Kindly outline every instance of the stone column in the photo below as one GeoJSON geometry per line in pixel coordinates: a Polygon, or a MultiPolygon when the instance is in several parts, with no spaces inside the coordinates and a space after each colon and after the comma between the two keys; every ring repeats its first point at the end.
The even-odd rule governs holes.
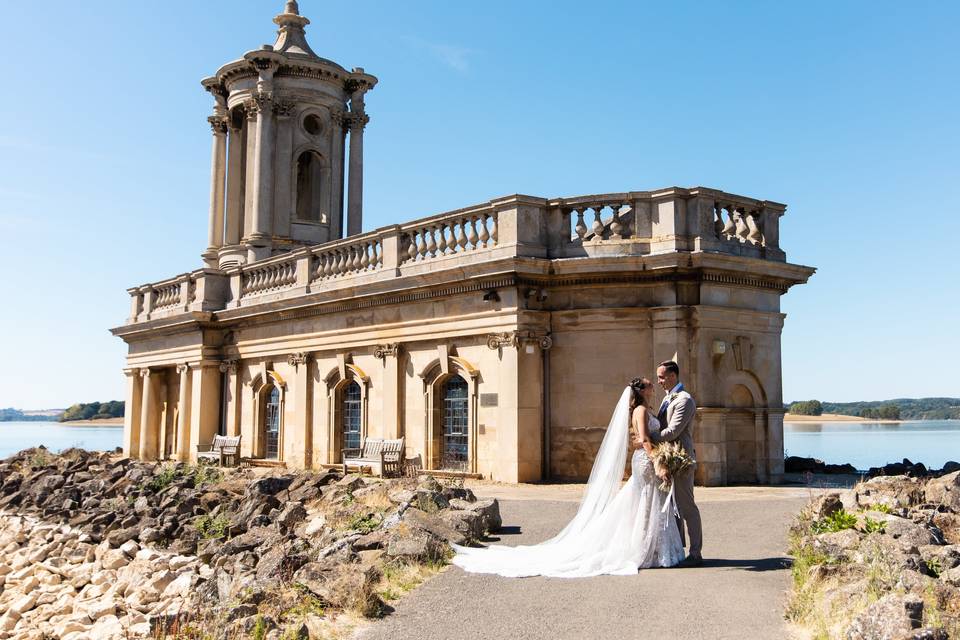
{"type": "Polygon", "coordinates": [[[226,215],[224,239],[226,246],[239,244],[243,233],[242,225],[244,188],[242,170],[245,149],[243,144],[242,127],[234,128],[232,123],[228,130],[229,142],[227,152],[228,156],[226,208],[226,215]]]}
{"type": "Polygon", "coordinates": [[[191,377],[191,391],[189,431],[189,457],[191,462],[196,462],[197,444],[210,444],[218,430],[219,407],[220,397],[220,379],[219,362],[202,361],[190,365],[191,377]]]}
{"type": "Polygon", "coordinates": [[[362,227],[363,164],[363,130],[370,118],[362,111],[351,113],[349,122],[350,134],[348,203],[347,226],[346,237],[361,233],[362,227]]]}
{"type": "Polygon", "coordinates": [[[255,162],[253,167],[252,224],[251,232],[247,238],[251,261],[267,258],[270,254],[270,241],[272,224],[274,147],[274,121],[271,94],[258,94],[254,100],[257,116],[254,144],[255,150],[255,162]]]}
{"type": "Polygon", "coordinates": [[[137,458],[139,454],[142,388],[141,384],[141,378],[139,369],[124,369],[127,380],[127,390],[125,398],[124,428],[123,441],[123,449],[125,457],[137,458]]]}
{"type": "Polygon", "coordinates": [[[242,234],[242,238],[246,239],[253,231],[253,219],[255,184],[255,175],[254,168],[257,161],[256,156],[255,134],[257,117],[256,103],[251,99],[244,103],[246,117],[244,125],[243,137],[244,143],[243,147],[245,156],[244,163],[244,194],[242,234]]]}
{"type": "Polygon", "coordinates": [[[343,226],[344,186],[345,175],[344,168],[344,146],[348,116],[344,111],[331,111],[332,132],[331,141],[331,174],[333,182],[330,191],[330,217],[329,224],[330,234],[328,240],[330,241],[341,238],[343,226]]]}
{"type": "Polygon", "coordinates": [[[189,460],[189,446],[190,442],[189,433],[190,407],[189,403],[190,397],[190,369],[188,364],[181,364],[177,366],[177,372],[180,376],[179,385],[177,434],[177,441],[176,456],[177,460],[185,462],[189,460]]]}
{"type": "Polygon", "coordinates": [[[153,428],[154,424],[154,412],[151,373],[149,369],[141,369],[140,373],[142,380],[142,385],[139,445],[139,460],[152,460],[155,456],[155,443],[158,435],[153,428]]]}
{"type": "Polygon", "coordinates": [[[211,178],[208,238],[208,248],[203,257],[208,266],[212,268],[217,268],[217,250],[223,245],[224,229],[224,196],[226,169],[226,123],[225,118],[221,113],[216,113],[208,119],[213,135],[211,159],[211,178]]]}

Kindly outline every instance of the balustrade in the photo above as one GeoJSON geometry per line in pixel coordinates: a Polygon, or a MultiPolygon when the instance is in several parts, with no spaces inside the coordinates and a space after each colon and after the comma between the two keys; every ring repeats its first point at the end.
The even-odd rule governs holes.
{"type": "Polygon", "coordinates": [[[255,264],[241,268],[241,297],[283,289],[293,286],[296,282],[296,259],[287,258],[286,260],[270,262],[266,264],[255,264]]]}
{"type": "Polygon", "coordinates": [[[498,245],[498,213],[494,210],[476,213],[460,214],[403,227],[401,258],[403,262],[412,261],[422,261],[434,258],[493,248],[498,245]]]}
{"type": "MultiPolygon", "coordinates": [[[[207,269],[131,289],[131,323],[189,311],[212,311],[240,306],[247,299],[283,291],[283,296],[297,296],[329,286],[336,288],[338,279],[377,273],[376,278],[402,277],[407,266],[410,274],[420,274],[419,264],[443,258],[475,256],[489,252],[497,259],[506,257],[559,258],[638,256],[676,252],[715,252],[784,262],[785,256],[779,246],[779,220],[785,205],[743,197],[707,188],[670,188],[659,191],[618,193],[549,200],[524,196],[511,196],[480,205],[366,233],[225,270],[207,269]]],[[[443,266],[455,267],[460,263],[453,258],[443,266]]]]}
{"type": "Polygon", "coordinates": [[[383,246],[381,237],[373,237],[357,242],[331,247],[324,245],[312,251],[311,272],[311,280],[322,280],[340,277],[348,274],[361,273],[380,269],[383,264],[383,246]]]}

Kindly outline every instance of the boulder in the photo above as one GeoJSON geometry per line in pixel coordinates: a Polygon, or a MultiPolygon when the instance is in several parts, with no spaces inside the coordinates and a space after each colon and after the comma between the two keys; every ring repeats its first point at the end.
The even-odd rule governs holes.
{"type": "Polygon", "coordinates": [[[857,501],[860,506],[866,508],[877,505],[882,505],[889,508],[908,508],[922,502],[924,498],[921,482],[914,478],[910,478],[902,476],[881,476],[873,478],[859,485],[855,489],[857,496],[857,501]]]}
{"type": "Polygon", "coordinates": [[[426,513],[435,513],[449,507],[449,502],[442,492],[428,489],[418,489],[416,493],[416,497],[413,504],[426,513]]]}
{"type": "Polygon", "coordinates": [[[282,510],[276,519],[277,524],[286,529],[292,529],[306,518],[307,512],[303,505],[298,502],[287,502],[282,510]]]}
{"type": "Polygon", "coordinates": [[[388,557],[421,563],[424,562],[437,560],[442,557],[446,550],[446,545],[437,537],[425,531],[420,531],[411,535],[400,538],[391,539],[387,547],[386,553],[388,557]]]}
{"type": "Polygon", "coordinates": [[[960,587],[960,567],[955,567],[940,573],[939,579],[943,582],[954,587],[960,587]]]}
{"type": "Polygon", "coordinates": [[[468,543],[467,537],[446,523],[435,514],[429,514],[416,508],[411,507],[405,511],[402,517],[402,522],[408,525],[410,528],[425,531],[435,536],[454,544],[464,545],[468,543]]]}
{"type": "Polygon", "coordinates": [[[843,505],[839,492],[830,492],[822,495],[815,498],[808,508],[810,513],[814,519],[819,520],[843,509],[843,505]]]}
{"type": "Polygon", "coordinates": [[[784,470],[788,473],[799,473],[808,472],[817,473],[822,472],[825,465],[823,461],[817,459],[794,456],[787,456],[784,461],[784,470]]]}
{"type": "Polygon", "coordinates": [[[437,514],[440,519],[446,524],[460,533],[471,542],[483,538],[485,531],[481,513],[471,510],[445,510],[437,514]]]}
{"type": "Polygon", "coordinates": [[[927,482],[924,493],[927,502],[938,505],[942,504],[955,512],[960,512],[960,470],[938,478],[931,479],[927,482]]]}
{"type": "Polygon", "coordinates": [[[256,548],[268,540],[277,538],[278,536],[276,532],[263,527],[250,529],[250,530],[225,542],[221,550],[222,555],[233,555],[256,548]]]}
{"type": "Polygon", "coordinates": [[[953,461],[947,461],[942,469],[942,473],[946,474],[950,474],[957,471],[960,471],[960,463],[953,461]]]}
{"type": "Polygon", "coordinates": [[[862,534],[853,529],[846,529],[836,532],[830,532],[817,535],[813,538],[812,545],[814,549],[832,558],[849,558],[854,550],[858,549],[863,538],[862,534]]]}
{"type": "Polygon", "coordinates": [[[352,543],[352,546],[355,551],[366,551],[376,549],[381,549],[387,545],[392,535],[390,531],[382,529],[374,531],[359,538],[352,543]]]}
{"type": "Polygon", "coordinates": [[[898,640],[905,637],[921,627],[924,604],[922,598],[914,594],[904,594],[890,593],[871,605],[856,618],[846,633],[847,640],[874,640],[883,639],[898,640]]]}
{"type": "Polygon", "coordinates": [[[941,573],[951,569],[960,565],[960,545],[921,545],[918,549],[921,556],[928,568],[933,573],[941,573]]]}
{"type": "Polygon", "coordinates": [[[293,481],[293,476],[268,476],[252,481],[247,488],[247,496],[274,496],[278,493],[287,489],[293,481]]]}

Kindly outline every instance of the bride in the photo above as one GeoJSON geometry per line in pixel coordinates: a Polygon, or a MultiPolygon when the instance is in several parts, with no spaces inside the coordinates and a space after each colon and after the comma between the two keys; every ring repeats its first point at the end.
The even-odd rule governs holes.
{"type": "Polygon", "coordinates": [[[636,378],[624,391],[615,409],[594,463],[584,495],[576,514],[563,530],[553,538],[536,545],[511,547],[500,545],[476,548],[453,545],[456,555],[452,562],[469,572],[497,574],[508,577],[542,576],[575,578],[605,574],[620,575],[635,574],[640,568],[673,566],[683,559],[684,551],[672,504],[665,504],[669,496],[658,488],[659,483],[650,456],[652,449],[650,434],[661,429],[659,421],[650,409],[654,391],[652,383],[646,378],[636,378]],[[630,431],[639,446],[632,457],[632,477],[621,487],[630,431]]]}

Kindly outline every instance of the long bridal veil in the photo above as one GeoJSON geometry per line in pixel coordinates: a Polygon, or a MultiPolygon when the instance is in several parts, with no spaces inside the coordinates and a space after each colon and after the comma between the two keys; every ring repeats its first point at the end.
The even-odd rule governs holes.
{"type": "Polygon", "coordinates": [[[616,406],[592,468],[583,498],[573,519],[554,537],[537,545],[513,547],[498,545],[481,548],[454,546],[456,554],[452,562],[469,572],[490,573],[511,577],[539,575],[561,577],[583,577],[602,574],[634,574],[639,567],[675,562],[680,558],[664,557],[661,540],[668,533],[659,512],[664,499],[653,482],[643,484],[633,480],[621,489],[621,481],[625,467],[630,419],[630,387],[624,390],[616,406]]]}

